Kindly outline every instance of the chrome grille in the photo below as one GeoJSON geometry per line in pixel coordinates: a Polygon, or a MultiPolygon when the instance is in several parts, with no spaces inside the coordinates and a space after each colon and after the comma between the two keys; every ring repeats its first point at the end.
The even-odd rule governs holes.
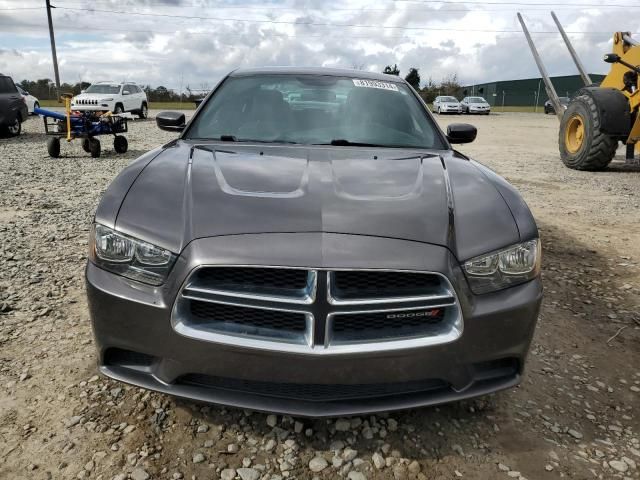
{"type": "Polygon", "coordinates": [[[198,268],[190,275],[176,301],[172,317],[173,327],[178,333],[198,339],[244,347],[314,354],[352,353],[370,350],[391,350],[447,343],[459,338],[462,331],[462,317],[455,293],[446,277],[437,273],[376,270],[336,270],[332,271],[298,268],[241,266],[208,266],[198,268]]]}

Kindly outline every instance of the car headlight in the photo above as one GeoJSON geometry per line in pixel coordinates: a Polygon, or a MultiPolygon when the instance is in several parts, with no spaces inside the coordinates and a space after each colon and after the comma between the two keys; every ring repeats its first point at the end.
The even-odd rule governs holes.
{"type": "Polygon", "coordinates": [[[473,293],[480,294],[495,291],[528,281],[538,276],[540,272],[541,250],[539,239],[534,239],[508,248],[470,259],[464,263],[464,268],[473,293]]]}
{"type": "Polygon", "coordinates": [[[148,284],[157,286],[162,284],[166,279],[177,257],[173,253],[149,243],[131,237],[99,224],[94,224],[90,240],[90,259],[99,267],[116,274],[148,284]]]}

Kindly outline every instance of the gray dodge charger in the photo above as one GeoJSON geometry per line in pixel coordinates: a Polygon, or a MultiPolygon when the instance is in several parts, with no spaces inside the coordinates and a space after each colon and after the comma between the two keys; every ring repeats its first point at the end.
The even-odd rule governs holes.
{"type": "Polygon", "coordinates": [[[538,231],[531,212],[517,191],[498,175],[453,149],[451,144],[471,142],[477,134],[474,126],[453,124],[443,134],[414,90],[398,77],[360,71],[325,69],[270,68],[236,70],[223,79],[203,102],[188,123],[179,112],[163,112],[155,118],[160,129],[176,131],[177,139],[142,156],[122,171],[108,188],[96,211],[86,272],[87,290],[101,373],[123,382],[185,398],[258,410],[317,417],[411,408],[464,399],[511,387],[519,383],[536,323],[542,293],[538,231]]]}

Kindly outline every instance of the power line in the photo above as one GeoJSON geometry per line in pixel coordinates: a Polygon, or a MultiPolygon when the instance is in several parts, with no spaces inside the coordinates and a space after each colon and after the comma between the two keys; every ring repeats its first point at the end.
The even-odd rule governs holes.
{"type": "MultiPolygon", "coordinates": [[[[403,30],[426,31],[441,31],[464,32],[487,33],[521,33],[520,30],[512,29],[495,30],[491,29],[455,28],[434,27],[422,26],[393,26],[340,23],[305,21],[300,22],[295,21],[256,19],[233,18],[227,17],[214,17],[195,15],[182,15],[142,12],[136,12],[117,10],[59,7],[55,7],[64,10],[131,15],[151,17],[164,17],[197,20],[227,21],[234,22],[253,23],[301,26],[322,26],[344,28],[369,28],[403,30]]],[[[595,34],[610,33],[612,32],[576,31],[569,31],[566,33],[579,34],[595,34]]],[[[557,34],[557,31],[537,31],[531,33],[544,34],[557,34]]]]}
{"type": "MultiPolygon", "coordinates": [[[[442,4],[451,4],[486,5],[502,5],[525,6],[531,6],[531,3],[519,2],[514,2],[510,1],[506,2],[484,1],[478,2],[466,1],[438,0],[395,0],[393,1],[399,3],[403,2],[406,3],[429,4],[437,3],[442,4]]],[[[596,4],[590,3],[577,4],[570,3],[571,6],[587,8],[600,8],[604,7],[611,8],[625,8],[632,7],[639,8],[640,5],[610,4],[596,4]]],[[[547,6],[556,7],[558,3],[535,3],[534,6],[547,6]]]]}
{"type": "MultiPolygon", "coordinates": [[[[211,6],[166,4],[162,2],[152,4],[162,8],[178,8],[182,9],[195,8],[202,10],[212,9],[219,10],[225,9],[240,10],[285,11],[301,12],[301,10],[320,11],[325,10],[321,7],[290,7],[253,5],[221,5],[211,6]]],[[[442,8],[430,8],[426,10],[422,7],[404,10],[406,12],[427,12],[431,14],[436,13],[453,12],[503,12],[509,10],[513,10],[548,13],[548,8],[545,6],[550,4],[528,4],[525,8],[514,6],[510,8],[490,9],[483,8],[479,9],[463,8],[454,9],[442,8]],[[529,8],[541,5],[545,8],[529,8]]],[[[348,11],[357,13],[362,12],[389,12],[389,8],[373,8],[367,7],[355,8],[331,7],[330,11],[348,11]]],[[[566,5],[554,6],[554,10],[570,10],[574,11],[580,9],[585,8],[585,4],[564,4],[566,5]]],[[[63,6],[81,8],[87,8],[86,4],[70,3],[58,3],[60,9],[63,6]]],[[[100,3],[104,3],[110,6],[113,4],[107,0],[95,0],[90,4],[100,3]]],[[[467,2],[451,2],[451,4],[458,4],[464,7],[467,2]]],[[[485,3],[468,2],[472,5],[485,5],[485,3]]],[[[612,5],[607,8],[614,8],[621,7],[624,5],[612,5]]],[[[597,5],[589,5],[594,7],[600,8],[603,6],[597,5]]],[[[507,5],[509,4],[495,3],[495,5],[507,5]]],[[[144,4],[139,6],[144,7],[144,4]]]]}
{"type": "Polygon", "coordinates": [[[45,7],[19,7],[15,8],[12,7],[8,8],[0,8],[0,11],[12,11],[31,10],[39,10],[47,8],[45,7]]]}
{"type": "MultiPolygon", "coordinates": [[[[252,35],[264,38],[284,39],[305,38],[325,38],[327,34],[289,34],[272,30],[270,31],[243,32],[233,33],[225,33],[224,37],[244,37],[252,35]]],[[[94,31],[132,33],[132,29],[126,29],[115,27],[73,26],[65,25],[61,25],[56,29],[60,30],[79,31],[85,32],[94,31]]],[[[359,34],[355,35],[345,34],[341,34],[341,38],[369,39],[374,38],[382,40],[387,39],[399,39],[414,40],[420,37],[405,35],[381,35],[378,33],[373,32],[369,34],[359,34]]],[[[146,30],[136,28],[135,33],[168,34],[175,34],[177,30],[154,30],[150,29],[146,30]]],[[[595,36],[600,35],[611,37],[611,31],[601,32],[566,32],[569,33],[591,35],[595,36]]],[[[485,33],[508,33],[521,34],[521,30],[484,30],[485,33]]],[[[184,32],[191,35],[203,35],[211,37],[211,31],[188,31],[184,32]]],[[[39,30],[47,26],[40,24],[21,24],[19,28],[30,27],[39,30]]],[[[552,34],[559,35],[558,31],[538,31],[530,33],[537,34],[552,34]]],[[[0,22],[0,25],[12,25],[12,22],[0,22]]],[[[467,29],[460,29],[454,31],[470,31],[467,29]]],[[[631,34],[638,34],[636,31],[631,34]]]]}

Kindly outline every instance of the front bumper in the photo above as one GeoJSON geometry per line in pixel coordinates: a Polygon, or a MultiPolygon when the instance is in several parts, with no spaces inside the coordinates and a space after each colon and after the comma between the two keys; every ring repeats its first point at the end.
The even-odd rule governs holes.
{"type": "Polygon", "coordinates": [[[489,114],[490,112],[490,107],[469,107],[469,113],[485,114],[489,114]]]}
{"type": "Polygon", "coordinates": [[[461,113],[461,107],[443,106],[440,107],[440,112],[443,113],[461,113]]]}
{"type": "Polygon", "coordinates": [[[541,283],[537,280],[496,293],[479,296],[472,295],[460,270],[447,249],[414,242],[357,236],[329,234],[263,234],[195,240],[184,250],[165,285],[158,287],[145,286],[102,270],[89,262],[86,269],[87,290],[93,327],[99,354],[99,370],[107,376],[142,387],[190,399],[250,409],[313,417],[346,415],[411,408],[469,398],[513,386],[519,382],[535,326],[542,294],[541,283]],[[171,319],[174,302],[183,282],[195,267],[204,264],[310,266],[324,268],[372,268],[444,272],[454,286],[464,320],[464,328],[460,337],[448,343],[403,349],[323,354],[277,351],[238,345],[223,344],[181,335],[174,328],[171,319]],[[334,399],[327,397],[326,391],[352,389],[375,392],[366,396],[339,395],[334,399]],[[320,400],[299,393],[323,391],[320,400]]]}

